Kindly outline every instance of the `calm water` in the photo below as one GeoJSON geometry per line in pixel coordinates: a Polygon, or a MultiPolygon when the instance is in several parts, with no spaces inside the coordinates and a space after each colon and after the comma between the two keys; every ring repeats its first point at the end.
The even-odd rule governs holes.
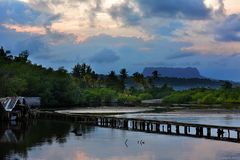
{"type": "MultiPolygon", "coordinates": [[[[1,124],[0,137],[0,159],[19,159],[42,160],[125,160],[173,160],[177,159],[188,160],[240,160],[240,144],[234,143],[209,140],[203,139],[171,136],[136,132],[105,128],[85,126],[80,124],[74,123],[51,121],[34,121],[27,124],[20,123],[7,126],[6,124],[1,124]],[[74,133],[71,132],[75,127],[82,136],[78,136],[74,133]],[[142,140],[144,144],[137,143],[142,140]]],[[[212,124],[233,125],[240,125],[240,119],[238,115],[210,115],[206,116],[188,115],[183,116],[181,115],[165,115],[144,113],[146,114],[129,114],[123,116],[149,118],[157,119],[166,118],[169,120],[185,121],[198,122],[196,123],[208,122],[212,124]]]]}
{"type": "Polygon", "coordinates": [[[174,121],[190,123],[205,124],[218,125],[231,126],[240,127],[240,114],[197,114],[185,113],[187,114],[180,113],[182,114],[174,113],[170,114],[162,113],[133,113],[135,114],[130,114],[116,115],[116,117],[138,118],[147,119],[157,120],[174,121]]]}

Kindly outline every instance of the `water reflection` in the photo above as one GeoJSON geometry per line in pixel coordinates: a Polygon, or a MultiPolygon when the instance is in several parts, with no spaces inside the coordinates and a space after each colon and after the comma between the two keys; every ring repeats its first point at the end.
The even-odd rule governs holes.
{"type": "Polygon", "coordinates": [[[228,126],[234,126],[239,127],[240,125],[240,114],[196,114],[186,113],[188,114],[180,113],[181,114],[175,113],[168,114],[166,113],[136,113],[132,114],[128,114],[116,115],[116,117],[136,118],[147,119],[154,120],[173,121],[191,123],[200,124],[204,124],[228,126]]]}
{"type": "Polygon", "coordinates": [[[72,124],[67,122],[47,121],[34,121],[29,123],[2,124],[0,128],[0,159],[13,159],[50,160],[54,159],[63,160],[131,160],[136,159],[140,160],[179,159],[190,160],[194,159],[197,160],[214,159],[218,160],[225,159],[240,159],[240,144],[207,140],[203,139],[198,139],[183,137],[179,137],[164,135],[159,135],[147,133],[133,132],[115,129],[86,126],[76,123],[72,124]],[[72,132],[75,129],[83,135],[79,136],[72,132]],[[125,145],[127,139],[127,147],[125,145]],[[138,142],[145,142],[141,144],[138,142]]]}
{"type": "MultiPolygon", "coordinates": [[[[52,145],[54,143],[62,144],[66,143],[71,128],[77,128],[75,127],[80,125],[78,124],[69,124],[68,122],[46,121],[34,121],[20,122],[16,122],[12,121],[14,122],[4,123],[2,122],[0,126],[0,159],[12,159],[10,155],[13,153],[16,155],[18,154],[23,158],[27,158],[27,152],[33,147],[48,145],[52,145]]],[[[82,131],[84,133],[89,132],[89,127],[85,127],[82,131]]]]}

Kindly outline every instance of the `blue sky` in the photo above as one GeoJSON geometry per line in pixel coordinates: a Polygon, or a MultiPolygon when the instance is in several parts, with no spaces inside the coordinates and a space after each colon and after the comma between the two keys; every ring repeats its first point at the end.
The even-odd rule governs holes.
{"type": "Polygon", "coordinates": [[[81,63],[85,62],[89,64],[99,73],[107,73],[111,70],[119,70],[124,67],[131,73],[138,71],[142,71],[144,67],[197,67],[204,76],[217,79],[226,79],[240,81],[240,4],[239,0],[126,0],[0,0],[0,45],[10,50],[15,54],[26,49],[30,51],[30,57],[33,63],[42,64],[47,67],[51,66],[55,68],[62,66],[70,70],[77,63],[81,63]]]}

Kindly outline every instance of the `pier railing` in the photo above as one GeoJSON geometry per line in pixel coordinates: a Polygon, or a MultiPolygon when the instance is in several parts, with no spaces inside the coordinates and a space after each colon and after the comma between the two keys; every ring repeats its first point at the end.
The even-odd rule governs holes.
{"type": "Polygon", "coordinates": [[[91,115],[69,114],[63,114],[52,112],[38,112],[37,117],[41,119],[69,120],[69,121],[82,123],[101,127],[121,129],[133,131],[151,133],[168,135],[179,136],[193,137],[198,138],[203,138],[222,141],[226,141],[240,143],[240,127],[219,126],[215,125],[198,124],[178,122],[172,121],[166,121],[150,120],[134,118],[122,118],[106,116],[96,115],[91,115]]]}

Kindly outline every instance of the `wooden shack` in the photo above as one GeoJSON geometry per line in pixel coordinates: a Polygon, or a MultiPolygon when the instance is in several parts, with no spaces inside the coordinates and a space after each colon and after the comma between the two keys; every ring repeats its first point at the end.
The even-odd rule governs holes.
{"type": "Polygon", "coordinates": [[[31,107],[40,107],[40,97],[7,97],[3,98],[0,98],[0,119],[3,120],[15,120],[26,119],[31,117],[31,107]]]}

